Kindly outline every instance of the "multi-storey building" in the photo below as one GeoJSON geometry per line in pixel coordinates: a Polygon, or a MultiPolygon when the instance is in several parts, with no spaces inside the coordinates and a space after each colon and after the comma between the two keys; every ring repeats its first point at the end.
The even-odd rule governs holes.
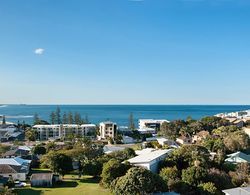
{"type": "Polygon", "coordinates": [[[37,137],[39,140],[43,140],[54,139],[64,138],[70,135],[81,136],[81,137],[93,135],[96,129],[96,125],[92,124],[85,124],[81,125],[71,124],[63,124],[59,125],[57,124],[55,125],[37,125],[33,126],[33,128],[36,132],[37,130],[37,137]]]}
{"type": "Polygon", "coordinates": [[[105,121],[107,122],[101,122],[100,124],[99,131],[100,135],[99,138],[102,139],[106,139],[110,137],[110,138],[114,138],[117,130],[117,124],[110,121],[105,121]]]}

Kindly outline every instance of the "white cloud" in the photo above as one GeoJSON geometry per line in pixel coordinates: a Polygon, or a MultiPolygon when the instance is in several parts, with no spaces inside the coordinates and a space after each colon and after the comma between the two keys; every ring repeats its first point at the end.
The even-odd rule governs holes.
{"type": "Polygon", "coordinates": [[[44,53],[45,49],[41,48],[38,48],[34,50],[34,53],[38,55],[42,55],[44,53]]]}

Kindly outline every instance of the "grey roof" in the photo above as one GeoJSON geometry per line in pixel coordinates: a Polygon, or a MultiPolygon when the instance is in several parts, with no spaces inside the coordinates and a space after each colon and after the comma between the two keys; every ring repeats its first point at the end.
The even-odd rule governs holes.
{"type": "Polygon", "coordinates": [[[236,158],[240,158],[248,162],[250,162],[250,155],[248,155],[242,152],[236,152],[228,155],[229,158],[226,159],[226,161],[230,161],[228,160],[231,159],[238,157],[236,158]]]}
{"type": "Polygon", "coordinates": [[[7,174],[14,173],[18,173],[22,172],[22,167],[20,166],[13,165],[1,164],[0,167],[0,174],[7,174]]]}
{"type": "Polygon", "coordinates": [[[20,149],[13,149],[15,150],[10,150],[3,154],[3,156],[24,156],[29,154],[29,151],[20,149]]]}
{"type": "Polygon", "coordinates": [[[32,174],[30,179],[31,181],[34,180],[52,180],[53,178],[53,173],[35,173],[37,174],[32,174]]]}
{"type": "Polygon", "coordinates": [[[31,160],[27,160],[17,157],[13,158],[0,158],[0,164],[16,165],[27,165],[31,163],[31,160]]]}
{"type": "Polygon", "coordinates": [[[250,195],[250,186],[248,187],[241,187],[235,188],[224,190],[221,191],[223,192],[227,195],[250,195]]]}

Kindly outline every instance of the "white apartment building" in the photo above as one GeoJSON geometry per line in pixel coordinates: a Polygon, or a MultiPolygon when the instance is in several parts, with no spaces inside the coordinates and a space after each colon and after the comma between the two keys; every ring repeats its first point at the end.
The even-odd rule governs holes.
{"type": "Polygon", "coordinates": [[[139,119],[139,129],[150,129],[159,130],[161,126],[164,122],[170,122],[167,120],[162,120],[146,119],[139,119]]]}
{"type": "Polygon", "coordinates": [[[100,134],[99,139],[106,139],[110,137],[110,138],[114,138],[117,130],[117,124],[113,122],[109,121],[105,121],[107,122],[101,122],[99,128],[100,134]]]}
{"type": "Polygon", "coordinates": [[[85,124],[81,125],[71,124],[66,124],[58,125],[60,124],[56,124],[54,125],[37,125],[33,126],[33,130],[37,131],[38,135],[38,139],[40,140],[57,139],[65,137],[72,134],[76,136],[80,136],[85,137],[83,136],[88,136],[96,130],[96,125],[92,124],[85,124]]]}

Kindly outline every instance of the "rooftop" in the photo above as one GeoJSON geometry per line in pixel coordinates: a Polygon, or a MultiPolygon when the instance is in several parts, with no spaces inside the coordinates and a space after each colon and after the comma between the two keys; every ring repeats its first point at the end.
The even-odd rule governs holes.
{"type": "Polygon", "coordinates": [[[128,160],[128,162],[133,163],[148,163],[162,156],[163,155],[167,154],[172,152],[172,149],[169,149],[165,150],[155,150],[147,153],[143,153],[135,157],[128,160]]]}
{"type": "Polygon", "coordinates": [[[37,174],[32,174],[30,180],[51,180],[53,177],[53,173],[35,173],[37,174]]]}
{"type": "Polygon", "coordinates": [[[239,187],[225,190],[221,191],[229,195],[250,195],[250,186],[248,187],[239,187]]]}

